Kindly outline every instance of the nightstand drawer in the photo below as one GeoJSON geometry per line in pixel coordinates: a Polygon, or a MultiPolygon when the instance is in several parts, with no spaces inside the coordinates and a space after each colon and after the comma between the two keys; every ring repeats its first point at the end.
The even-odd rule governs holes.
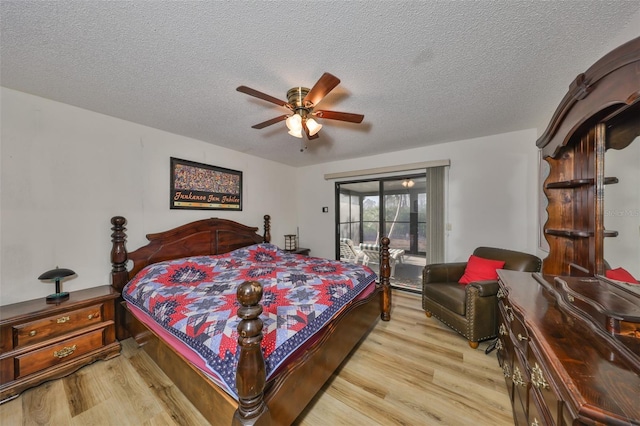
{"type": "Polygon", "coordinates": [[[99,329],[92,332],[52,345],[28,353],[15,358],[15,369],[16,379],[21,377],[40,371],[57,364],[68,361],[102,347],[104,343],[104,329],[99,329]]]}
{"type": "Polygon", "coordinates": [[[103,320],[103,304],[99,304],[93,306],[62,313],[57,315],[34,321],[13,326],[14,348],[43,341],[47,339],[63,335],[99,322],[103,320]]]}

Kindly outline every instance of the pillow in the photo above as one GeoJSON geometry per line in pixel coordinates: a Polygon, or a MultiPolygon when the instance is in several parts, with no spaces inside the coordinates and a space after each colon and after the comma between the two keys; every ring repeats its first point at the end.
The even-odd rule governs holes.
{"type": "Polygon", "coordinates": [[[620,266],[619,268],[608,270],[605,273],[605,277],[615,280],[633,284],[640,284],[630,273],[620,266]]]}
{"type": "Polygon", "coordinates": [[[470,255],[463,277],[459,280],[459,284],[468,284],[476,281],[491,280],[495,280],[498,278],[497,269],[501,269],[505,265],[504,261],[493,260],[482,258],[474,255],[470,255]]]}

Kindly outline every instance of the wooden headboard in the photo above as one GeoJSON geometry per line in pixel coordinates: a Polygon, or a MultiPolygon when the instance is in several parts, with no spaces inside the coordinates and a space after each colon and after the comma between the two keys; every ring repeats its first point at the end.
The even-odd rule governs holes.
{"type": "Polygon", "coordinates": [[[110,220],[113,226],[111,258],[112,268],[112,286],[119,292],[134,275],[148,265],[158,262],[191,256],[214,255],[226,253],[239,248],[263,242],[270,242],[270,215],[264,215],[264,234],[259,236],[257,227],[250,227],[227,219],[213,218],[196,221],[163,232],[145,235],[149,243],[128,254],[125,246],[126,238],[126,219],[121,216],[115,216],[110,220]],[[127,269],[128,262],[132,262],[132,269],[127,269]]]}

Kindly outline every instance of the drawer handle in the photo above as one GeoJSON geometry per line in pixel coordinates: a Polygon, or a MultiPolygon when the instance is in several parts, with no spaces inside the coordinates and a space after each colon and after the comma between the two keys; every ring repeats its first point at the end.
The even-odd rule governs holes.
{"type": "Polygon", "coordinates": [[[526,384],[523,379],[522,376],[522,375],[518,367],[517,366],[514,368],[514,372],[512,378],[514,384],[522,386],[525,386],[526,384]]]}
{"type": "Polygon", "coordinates": [[[32,330],[29,332],[29,336],[33,337],[34,336],[38,333],[37,332],[36,330],[32,330]]]}
{"type": "Polygon", "coordinates": [[[532,369],[532,375],[531,379],[532,383],[536,388],[549,389],[549,385],[545,378],[544,379],[543,371],[535,361],[535,365],[532,369]]]}
{"type": "Polygon", "coordinates": [[[520,333],[518,333],[517,338],[520,341],[526,341],[529,339],[525,336],[524,336],[520,333]]]}
{"type": "Polygon", "coordinates": [[[505,378],[509,378],[511,376],[510,369],[507,363],[506,362],[503,366],[503,373],[505,378]]]}
{"type": "Polygon", "coordinates": [[[96,314],[90,314],[88,315],[88,319],[91,320],[95,318],[99,318],[99,313],[94,313],[96,314]]]}
{"type": "Polygon", "coordinates": [[[60,324],[65,323],[71,320],[69,316],[65,316],[57,319],[57,323],[60,324]]]}
{"type": "Polygon", "coordinates": [[[503,336],[506,336],[508,333],[506,328],[504,324],[500,324],[499,329],[499,334],[503,336]]]}
{"type": "Polygon", "coordinates": [[[512,312],[512,308],[509,306],[505,306],[505,310],[507,319],[511,322],[514,320],[514,316],[512,312]]]}
{"type": "Polygon", "coordinates": [[[506,295],[505,291],[501,288],[499,288],[497,293],[496,295],[498,299],[501,299],[505,297],[506,295]]]}
{"type": "Polygon", "coordinates": [[[74,345],[69,347],[65,347],[58,351],[54,351],[54,355],[55,357],[60,359],[68,356],[72,354],[77,349],[77,345],[74,345]]]}

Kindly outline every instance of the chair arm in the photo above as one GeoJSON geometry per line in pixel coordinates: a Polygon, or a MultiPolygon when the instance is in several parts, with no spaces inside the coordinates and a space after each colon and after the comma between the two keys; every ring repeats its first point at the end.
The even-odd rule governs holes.
{"type": "Polygon", "coordinates": [[[467,262],[457,262],[455,263],[443,263],[426,265],[423,271],[423,284],[434,283],[458,282],[463,275],[466,267],[467,262]]]}
{"type": "Polygon", "coordinates": [[[478,297],[485,297],[494,296],[497,294],[499,287],[497,280],[487,280],[483,281],[478,281],[470,283],[466,286],[473,287],[478,289],[478,297]]]}

